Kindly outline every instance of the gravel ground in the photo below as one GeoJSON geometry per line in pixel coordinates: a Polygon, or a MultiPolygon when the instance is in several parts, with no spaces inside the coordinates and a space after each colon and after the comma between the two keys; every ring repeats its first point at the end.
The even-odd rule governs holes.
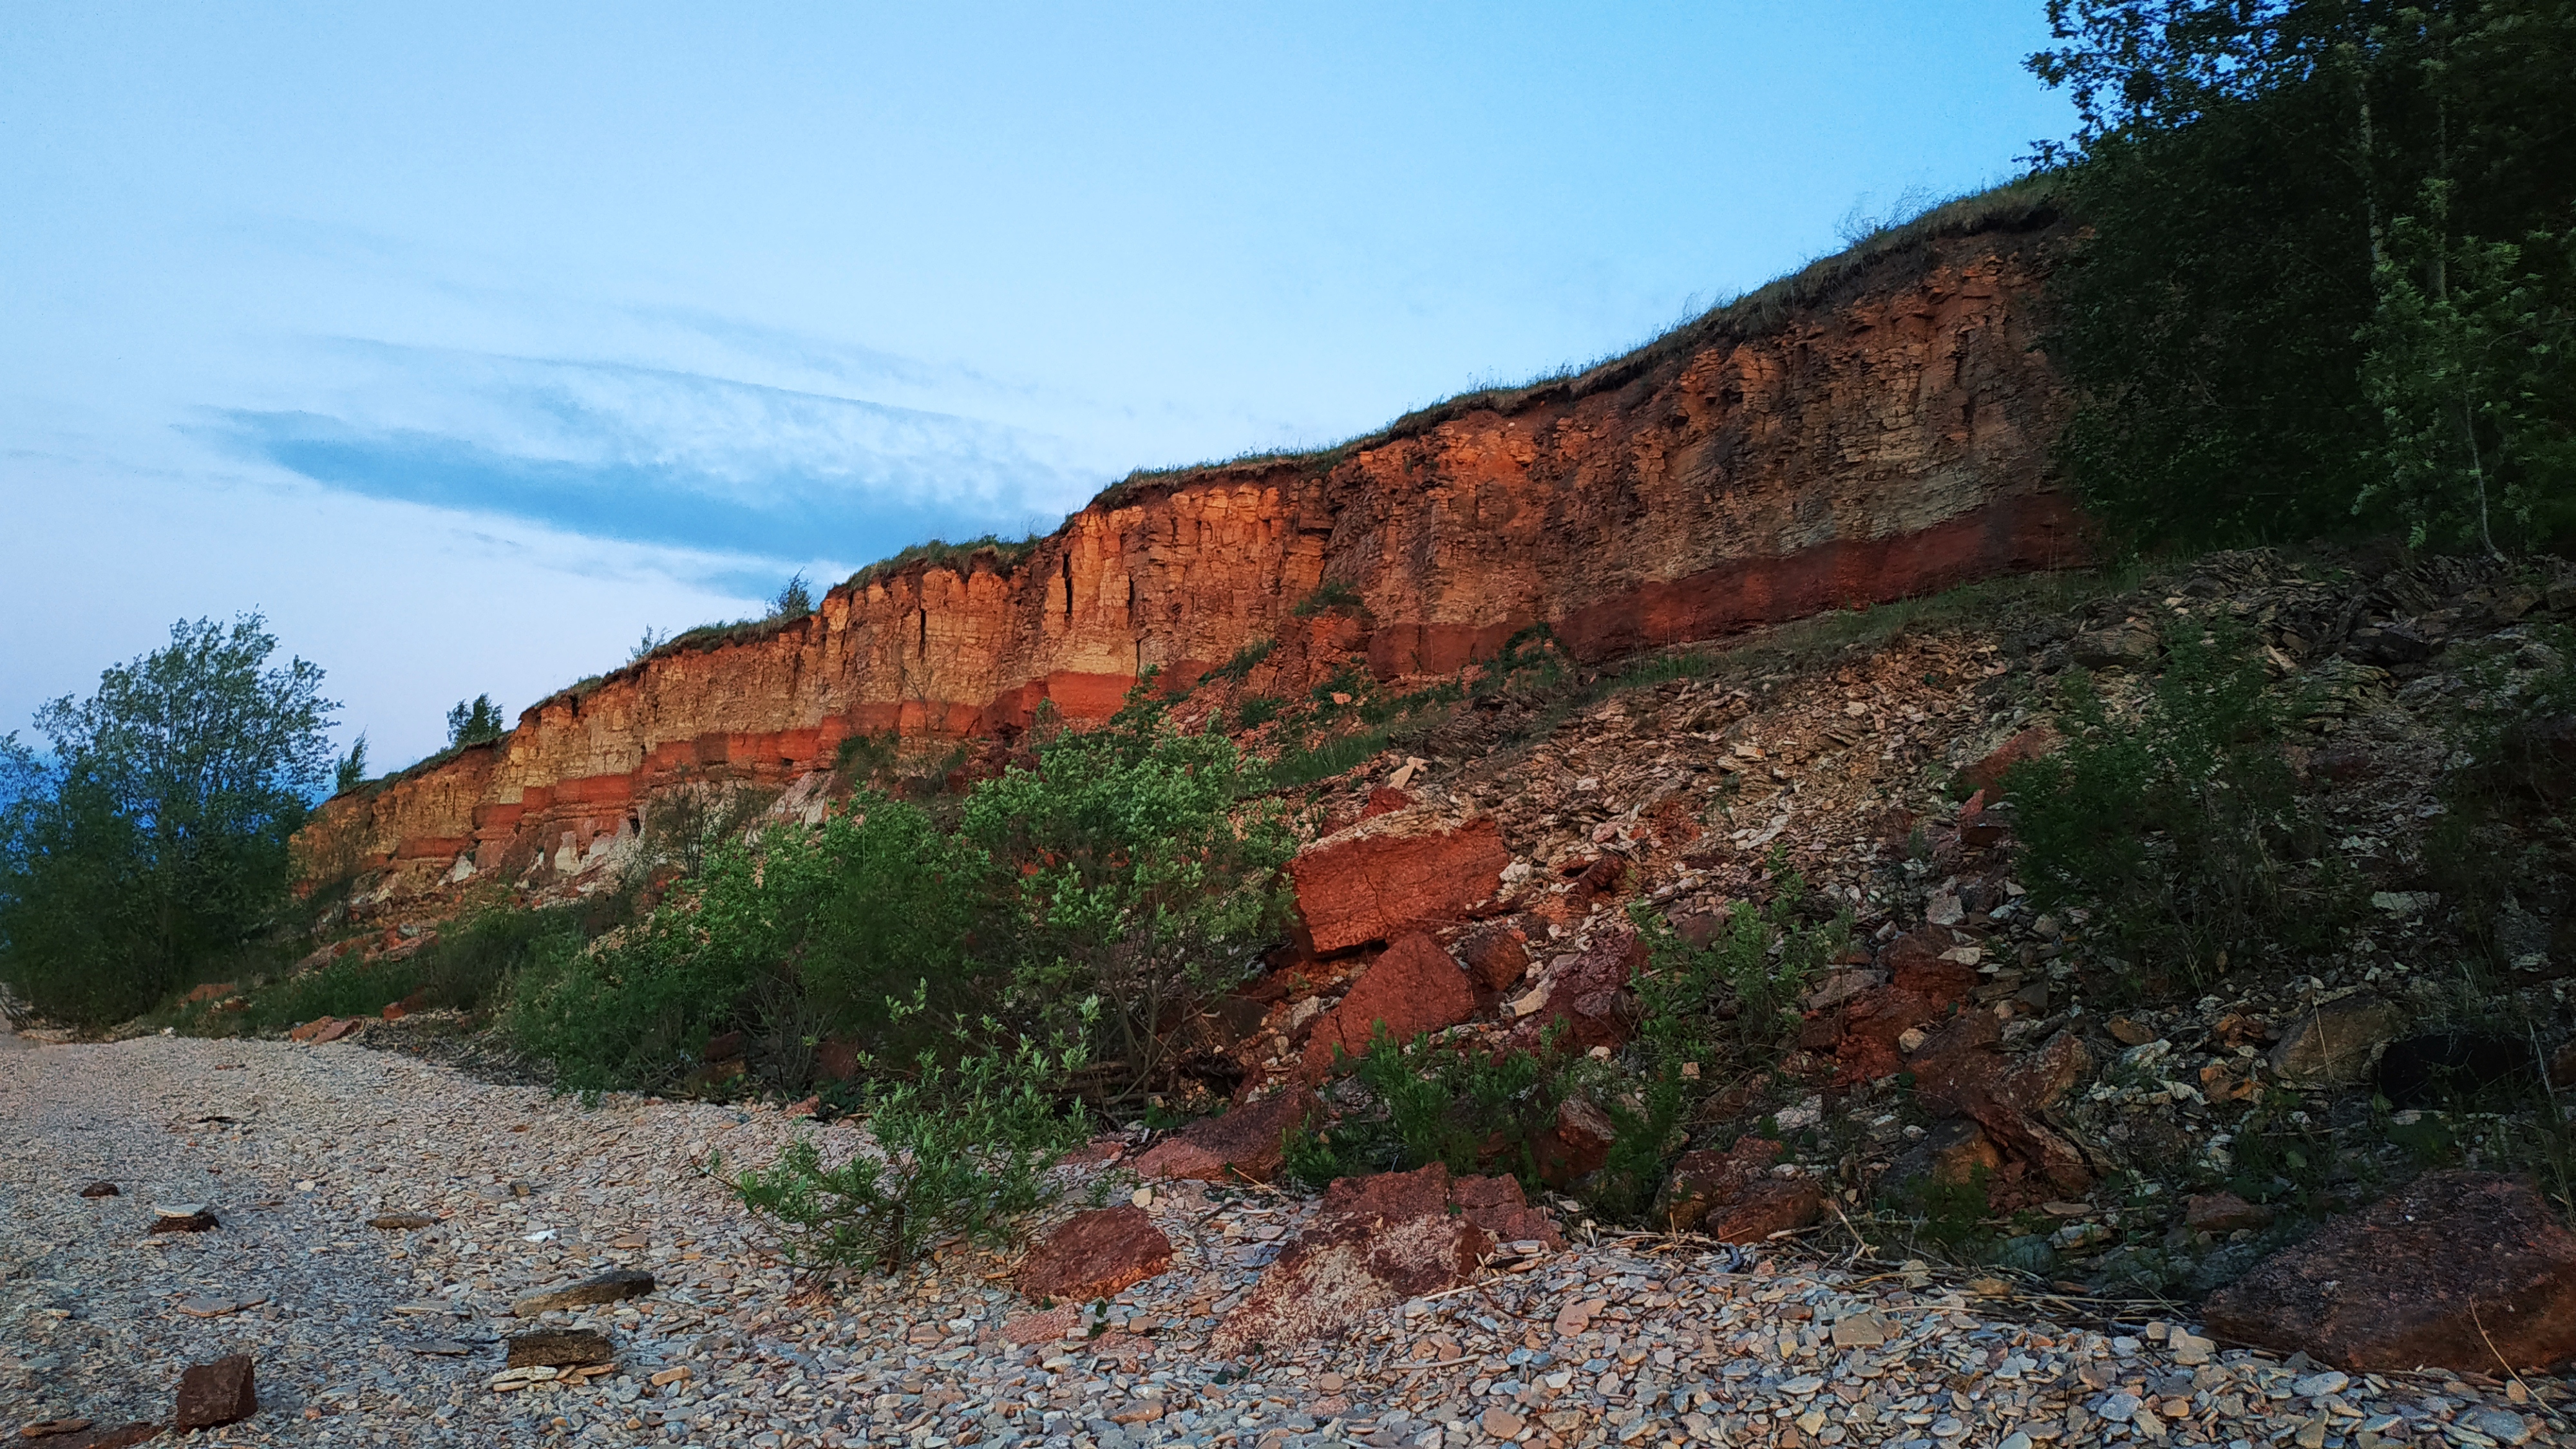
{"type": "MultiPolygon", "coordinates": [[[[238,1351],[257,1361],[260,1413],[197,1439],[223,1443],[792,1445],[1016,1443],[1102,1449],[1162,1442],[1460,1447],[1479,1443],[1869,1445],[2295,1444],[2307,1449],[2557,1442],[2567,1426],[2557,1380],[2352,1376],[2211,1346],[2176,1325],[2141,1322],[2111,1335],[2047,1321],[2024,1302],[1939,1283],[1926,1270],[1635,1238],[1571,1249],[1453,1294],[1403,1305],[1348,1340],[1223,1364],[1198,1351],[1205,1334],[1312,1212],[1310,1202],[1188,1185],[1155,1193],[1149,1211],[1177,1247],[1174,1269],[1103,1304],[1037,1314],[998,1280],[1009,1260],[961,1246],[905,1277],[804,1292],[702,1164],[763,1160],[808,1125],[778,1112],[612,1096],[594,1108],[357,1045],[155,1039],[0,1051],[0,1119],[14,1128],[0,1174],[0,1390],[18,1418],[165,1419],[183,1366],[238,1351]],[[490,1389],[516,1297],[614,1267],[646,1268],[660,1281],[648,1297],[548,1320],[602,1328],[618,1344],[618,1372],[577,1388],[490,1389]],[[156,1205],[206,1204],[222,1225],[202,1234],[147,1234],[156,1205]],[[378,1231],[368,1218],[412,1211],[440,1219],[424,1230],[378,1231]],[[79,1198],[94,1178],[119,1183],[119,1197],[79,1198]]],[[[1115,1176],[1070,1185],[1068,1208],[1131,1186],[1115,1176]]]]}

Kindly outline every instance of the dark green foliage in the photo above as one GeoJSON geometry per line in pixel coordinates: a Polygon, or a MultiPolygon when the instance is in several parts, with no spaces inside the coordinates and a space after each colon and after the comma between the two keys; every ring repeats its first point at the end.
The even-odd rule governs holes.
{"type": "Polygon", "coordinates": [[[688,781],[667,791],[648,805],[643,823],[643,843],[657,863],[671,863],[690,876],[699,873],[710,853],[728,840],[738,839],[777,796],[774,790],[734,783],[701,780],[688,781]]]}
{"type": "Polygon", "coordinates": [[[2140,973],[2204,982],[2255,952],[2309,951],[2329,944],[2342,907],[2336,882],[2303,864],[2321,853],[2279,742],[2285,707],[2268,688],[2264,663],[2235,627],[2169,629],[2165,669],[2130,710],[2113,712],[2091,681],[2077,676],[2066,688],[2059,724],[2070,741],[2059,753],[2016,766],[2004,779],[2023,845],[2021,871],[2040,905],[2098,908],[2097,928],[2140,973]]]}
{"type": "Polygon", "coordinates": [[[1355,588],[1343,580],[1326,580],[1291,609],[1295,617],[1306,618],[1334,609],[1355,610],[1361,606],[1361,599],[1355,588]]]}
{"type": "Polygon", "coordinates": [[[787,620],[801,619],[813,611],[812,592],[800,571],[788,580],[771,602],[768,618],[787,620]]]}
{"type": "Polygon", "coordinates": [[[637,663],[649,658],[671,640],[668,632],[658,632],[648,625],[643,629],[640,639],[630,650],[629,663],[637,663]]]}
{"type": "Polygon", "coordinates": [[[1722,930],[1708,947],[1694,947],[1651,904],[1633,902],[1628,913],[1648,951],[1648,964],[1635,980],[1641,1011],[1629,1091],[1603,1104],[1619,1134],[1587,1197],[1595,1210],[1615,1220],[1644,1221],[1701,1102],[1728,1071],[1764,1066],[1798,1028],[1798,1001],[1813,977],[1848,947],[1853,918],[1843,911],[1820,923],[1810,919],[1807,882],[1776,851],[1769,863],[1775,882],[1769,905],[1740,900],[1728,908],[1722,930]]]}
{"type": "Polygon", "coordinates": [[[1545,623],[1521,629],[1507,639],[1493,660],[1488,662],[1470,688],[1472,698],[1542,698],[1558,693],[1572,672],[1571,662],[1545,623]]]}
{"type": "Polygon", "coordinates": [[[492,907],[446,924],[431,942],[405,959],[369,959],[354,953],[249,994],[250,1006],[237,1016],[218,1017],[212,1025],[252,1030],[277,1030],[321,1017],[376,1015],[385,1005],[424,995],[421,1007],[479,1011],[488,1004],[514,972],[542,972],[580,949],[587,933],[571,908],[530,911],[492,907]]]}
{"type": "Polygon", "coordinates": [[[1572,1085],[1570,1055],[1551,1037],[1537,1052],[1438,1042],[1421,1035],[1406,1043],[1393,1040],[1382,1022],[1376,1025],[1369,1049],[1354,1065],[1336,1051],[1337,1065],[1348,1066],[1373,1103],[1373,1111],[1351,1114],[1326,1129],[1291,1133],[1285,1170],[1296,1179],[1318,1189],[1336,1178],[1443,1163],[1454,1173],[1509,1171],[1533,1189],[1539,1184],[1540,1145],[1572,1085]]]}
{"type": "Polygon", "coordinates": [[[1078,1048],[1046,1051],[1023,1041],[966,1057],[952,1068],[924,1058],[912,1080],[888,1080],[866,1092],[859,1102],[873,1146],[837,1164],[826,1164],[810,1138],[791,1143],[769,1167],[744,1172],[730,1183],[746,1206],[779,1222],[791,1260],[808,1269],[853,1266],[892,1271],[918,1258],[927,1247],[955,1235],[998,1241],[1011,1220],[1045,1200],[1041,1174],[1058,1152],[1081,1141],[1087,1124],[1078,1104],[1059,1104],[1052,1086],[1082,1062],[1078,1048]]]}
{"type": "Polygon", "coordinates": [[[1247,730],[1256,728],[1278,717],[1282,703],[1273,696],[1250,696],[1240,701],[1236,711],[1238,727],[1247,730]]]}
{"type": "Polygon", "coordinates": [[[548,958],[515,980],[508,1024],[529,1051],[554,1061],[560,1086],[583,1090],[664,1084],[689,1067],[710,1034],[736,1024],[759,1026],[786,1001],[811,1006],[818,1024],[879,1050],[910,1045],[894,1038],[902,1020],[888,1000],[924,992],[930,1005],[952,1010],[976,991],[978,977],[966,951],[984,908],[982,857],[936,830],[918,808],[880,796],[861,795],[846,812],[816,827],[776,826],[754,845],[730,838],[710,849],[684,903],[668,904],[612,946],[548,958]]]}
{"type": "Polygon", "coordinates": [[[353,742],[349,751],[336,762],[334,773],[333,797],[348,793],[367,783],[367,739],[362,731],[353,742]]]}
{"type": "Polygon", "coordinates": [[[2576,285],[2570,254],[2576,181],[2576,7],[2559,0],[2051,0],[2058,47],[2031,59],[2036,74],[2073,92],[2083,124],[2069,145],[2042,149],[2089,234],[2051,279],[2057,321],[2047,346],[2079,388],[2080,406],[2061,443],[2061,458],[2091,507],[2136,540],[2185,544],[2302,538],[2349,528],[2398,529],[2441,547],[2548,542],[2576,523],[2569,479],[2576,385],[2567,350],[2576,285]]]}
{"type": "Polygon", "coordinates": [[[1240,979],[1282,925],[1288,897],[1279,872],[1295,845],[1276,804],[1237,808],[1261,781],[1261,770],[1220,733],[1184,733],[1171,726],[1150,674],[1130,694],[1125,708],[1103,728],[1053,731],[1037,743],[1035,768],[1015,767],[977,786],[966,805],[960,831],[1015,888],[1021,955],[1014,968],[1023,1002],[1063,1004],[1096,994],[1105,1001],[1096,1053],[1124,1065],[1140,1085],[1161,1066],[1158,1026],[1172,1007],[1240,979]]]}
{"type": "Polygon", "coordinates": [[[451,749],[483,743],[499,738],[506,728],[500,708],[486,695],[479,695],[469,703],[460,700],[447,714],[448,743],[451,749]]]}
{"type": "Polygon", "coordinates": [[[994,569],[1008,571],[1027,557],[1041,541],[1034,533],[1013,541],[989,534],[953,545],[941,539],[908,546],[890,557],[859,569],[846,583],[855,590],[919,563],[927,563],[963,573],[980,561],[988,561],[994,569]]]}
{"type": "Polygon", "coordinates": [[[893,768],[899,758],[900,740],[898,735],[889,732],[882,735],[857,734],[844,738],[837,747],[835,759],[836,769],[851,782],[861,785],[873,784],[893,768]]]}
{"type": "Polygon", "coordinates": [[[1366,729],[1353,733],[1328,734],[1313,744],[1291,741],[1283,747],[1267,773],[1273,787],[1285,788],[1331,778],[1349,771],[1387,749],[1389,735],[1384,729],[1366,729]]]}
{"type": "Polygon", "coordinates": [[[335,704],[319,696],[321,669],[300,659],[265,668],[277,644],[254,613],[224,627],[207,620],[174,624],[167,647],[103,672],[97,693],[87,700],[57,699],[38,711],[37,726],[51,744],[51,760],[41,760],[13,736],[0,737],[0,976],[42,1015],[89,1027],[122,1020],[187,982],[190,972],[242,946],[283,911],[291,868],[288,842],[335,762],[326,736],[335,704]]]}
{"type": "Polygon", "coordinates": [[[1252,670],[1275,650],[1276,639],[1265,637],[1246,644],[1225,662],[1209,670],[1201,677],[1204,681],[1227,682],[1243,682],[1252,670]]]}

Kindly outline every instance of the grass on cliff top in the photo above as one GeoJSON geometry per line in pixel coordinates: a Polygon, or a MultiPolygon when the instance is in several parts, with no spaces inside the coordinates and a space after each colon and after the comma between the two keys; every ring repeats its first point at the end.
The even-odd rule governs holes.
{"type": "Polygon", "coordinates": [[[1047,535],[1031,533],[1013,541],[990,533],[954,544],[936,539],[904,548],[893,555],[859,569],[846,580],[844,586],[856,590],[917,564],[947,567],[962,574],[981,557],[990,556],[995,572],[1009,572],[1027,557],[1047,535]]]}
{"type": "Polygon", "coordinates": [[[1412,436],[1478,411],[1511,411],[1559,394],[1570,400],[1611,389],[1723,338],[1745,339],[1780,326],[1793,312],[1825,303],[1877,265],[1940,240],[1992,231],[2030,231],[2050,226],[2060,218],[2054,177],[2038,174],[1936,204],[1907,219],[1883,225],[1848,246],[1752,290],[1726,300],[1635,347],[1581,364],[1569,363],[1516,385],[1474,389],[1405,413],[1381,429],[1322,449],[1249,451],[1229,459],[1135,470],[1094,499],[1102,507],[1126,503],[1151,486],[1209,470],[1288,464],[1319,475],[1360,449],[1412,436]]]}

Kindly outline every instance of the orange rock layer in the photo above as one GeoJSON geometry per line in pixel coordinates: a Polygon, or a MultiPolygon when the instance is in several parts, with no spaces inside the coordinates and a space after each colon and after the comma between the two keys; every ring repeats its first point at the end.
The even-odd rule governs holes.
{"type": "Polygon", "coordinates": [[[1185,681],[1261,638],[1280,638],[1282,657],[1320,647],[1361,650],[1379,677],[1453,672],[1536,622],[1588,660],[1936,590],[1985,575],[2070,565],[2084,556],[2078,521],[2045,463],[2063,398],[2034,337],[2048,231],[2000,229],[1928,242],[1884,256],[1764,331],[1709,324],[1564,382],[1451,407],[1327,455],[1207,467],[1119,485],[1019,559],[926,563],[828,592],[810,617],[718,647],[669,650],[527,710],[505,738],[330,806],[306,839],[313,861],[409,862],[404,890],[427,888],[460,855],[483,871],[525,860],[564,860],[636,824],[651,792],[691,778],[785,781],[826,765],[851,734],[964,738],[1023,726],[1043,704],[1076,718],[1103,718],[1149,665],[1185,681]],[[1293,618],[1293,607],[1329,578],[1365,603],[1365,627],[1293,618]]]}

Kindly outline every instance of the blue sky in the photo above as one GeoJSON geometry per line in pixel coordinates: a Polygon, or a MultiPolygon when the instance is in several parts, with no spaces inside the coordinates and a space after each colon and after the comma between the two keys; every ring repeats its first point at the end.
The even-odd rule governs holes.
{"type": "Polygon", "coordinates": [[[748,614],[793,571],[827,582],[921,537],[1043,530],[1126,470],[1342,439],[1444,395],[1606,355],[1833,248],[1848,219],[2007,178],[2032,140],[2068,129],[2066,106],[2019,70],[2044,37],[2040,1],[1589,6],[159,5],[16,3],[0,39],[0,511],[0,732],[162,638],[173,618],[263,608],[287,646],[319,662],[382,765],[436,748],[447,703],[488,690],[510,709],[622,660],[639,633],[748,614]]]}

